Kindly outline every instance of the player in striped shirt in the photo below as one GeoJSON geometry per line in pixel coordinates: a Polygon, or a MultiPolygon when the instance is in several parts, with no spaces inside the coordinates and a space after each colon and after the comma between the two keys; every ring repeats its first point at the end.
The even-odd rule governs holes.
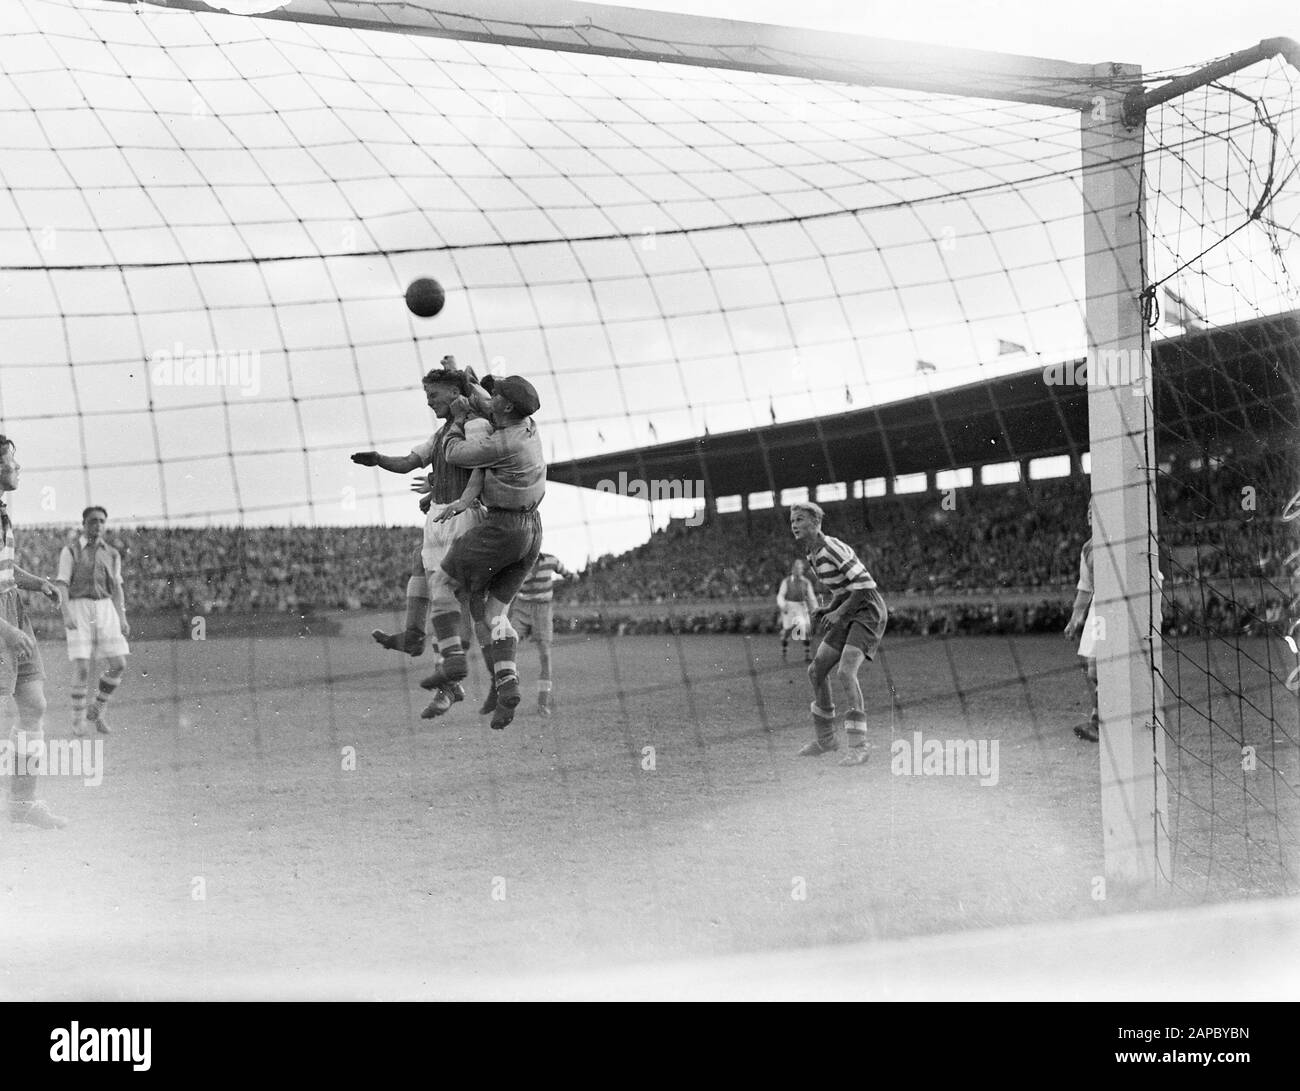
{"type": "Polygon", "coordinates": [[[845,717],[847,752],[839,764],[850,765],[862,764],[868,758],[865,707],[858,674],[864,659],[873,659],[881,643],[887,622],[887,609],[876,584],[851,547],[840,540],[822,533],[823,511],[817,504],[809,502],[792,505],[790,517],[793,536],[804,550],[814,575],[833,596],[828,607],[812,612],[813,632],[821,634],[821,642],[808,672],[815,696],[811,708],[817,737],[800,750],[800,756],[817,756],[839,748],[834,725],[835,711],[829,677],[834,668],[850,707],[845,717]]]}
{"type": "Polygon", "coordinates": [[[10,774],[10,820],[44,829],[58,829],[66,825],[66,820],[51,813],[46,803],[36,799],[37,774],[27,771],[29,761],[42,761],[44,753],[43,719],[46,708],[43,662],[19,590],[37,590],[55,602],[61,601],[54,583],[17,567],[15,535],[2,495],[18,488],[20,470],[12,440],[0,434],[0,697],[13,696],[18,710],[17,722],[12,727],[0,768],[10,774]]]}
{"type": "Polygon", "coordinates": [[[543,551],[530,571],[514,601],[511,620],[519,630],[521,638],[531,637],[538,645],[540,663],[538,689],[538,712],[545,717],[551,714],[553,684],[551,672],[551,648],[553,637],[553,585],[556,579],[570,579],[574,576],[557,557],[543,551]]]}

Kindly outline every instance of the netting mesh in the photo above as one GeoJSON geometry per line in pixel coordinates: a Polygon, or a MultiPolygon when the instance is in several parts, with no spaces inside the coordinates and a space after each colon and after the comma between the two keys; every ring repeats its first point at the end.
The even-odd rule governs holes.
{"type": "MultiPolygon", "coordinates": [[[[370,874],[347,833],[396,808],[439,843],[451,828],[469,848],[443,852],[442,925],[546,934],[556,956],[656,957],[1090,915],[1101,861],[1095,756],[1069,729],[1087,722],[1089,689],[1060,633],[1071,615],[1089,499],[1085,391],[1013,382],[1075,372],[1087,346],[1079,112],[801,79],[83,0],[20,0],[0,13],[0,423],[30,469],[13,505],[28,568],[48,569],[86,501],[108,506],[145,636],[153,679],[131,696],[143,740],[169,739],[161,793],[184,811],[203,792],[193,834],[176,831],[159,883],[200,865],[244,815],[276,814],[250,833],[259,858],[301,857],[319,890],[361,899],[370,874]],[[752,429],[762,481],[715,461],[707,491],[654,502],[551,483],[543,511],[547,548],[583,574],[556,592],[558,717],[524,724],[505,754],[487,732],[422,734],[415,672],[368,642],[378,611],[398,612],[421,517],[403,479],[349,462],[356,449],[404,452],[432,431],[419,380],[447,352],[484,373],[525,373],[538,388],[545,453],[552,464],[597,460],[643,479],[655,446],[752,429]],[[773,598],[793,559],[788,505],[813,498],[881,585],[892,616],[885,646],[863,679],[880,780],[871,799],[790,768],[791,742],[809,731],[799,639],[785,664],[773,598]],[[982,776],[923,782],[922,736],[994,757],[982,776]],[[505,924],[489,922],[469,891],[503,875],[533,897],[505,924]],[[449,298],[436,320],[409,316],[401,292],[415,276],[437,276],[449,298]],[[784,426],[802,420],[819,453],[792,488],[784,426]],[[809,926],[784,915],[807,881],[829,895],[809,926]],[[936,398],[959,387],[988,412],[944,415],[936,398]],[[363,738],[380,773],[336,767],[363,738]],[[834,421],[878,406],[859,441],[834,421]],[[299,847],[286,851],[274,823],[297,824],[299,847]],[[197,621],[237,639],[195,642],[197,621]],[[287,788],[299,759],[313,766],[306,784],[287,788]],[[865,430],[882,454],[864,468],[865,430]]],[[[1159,566],[1173,885],[1197,898],[1296,890],[1299,773],[1295,698],[1296,524],[1283,516],[1297,476],[1294,71],[1271,61],[1147,117],[1147,307],[1155,340],[1159,566]]],[[[264,884],[244,896],[254,924],[280,920],[281,896],[264,884]]],[[[396,874],[426,881],[402,837],[386,858],[396,874]]],[[[418,911],[396,895],[383,909],[399,933],[418,911]]]]}
{"type": "Polygon", "coordinates": [[[1151,321],[1183,333],[1171,346],[1164,374],[1157,374],[1159,541],[1165,577],[1159,593],[1166,632],[1164,729],[1169,743],[1175,886],[1195,890],[1293,889],[1297,843],[1296,704],[1290,629],[1297,615],[1297,527],[1285,510],[1300,483],[1300,392],[1297,388],[1296,250],[1295,70],[1279,60],[1244,78],[1218,83],[1165,106],[1148,117],[1147,180],[1156,197],[1148,220],[1152,257],[1146,300],[1151,321]],[[1261,324],[1246,321],[1280,311],[1280,316],[1261,324]]]}

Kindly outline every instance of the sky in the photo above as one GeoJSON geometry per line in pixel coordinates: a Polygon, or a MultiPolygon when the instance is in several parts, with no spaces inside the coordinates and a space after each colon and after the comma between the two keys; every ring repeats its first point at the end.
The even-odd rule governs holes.
{"type": "MultiPolygon", "coordinates": [[[[835,412],[1083,354],[1078,117],[1036,107],[944,99],[878,89],[154,9],[140,13],[98,0],[8,0],[0,23],[0,424],[22,442],[28,492],[14,500],[22,522],[71,521],[89,496],[132,523],[419,523],[406,481],[349,463],[350,450],[405,451],[432,428],[417,379],[447,351],[481,370],[526,373],[542,393],[538,421],[549,458],[561,459],[835,412]],[[435,275],[449,292],[437,319],[416,320],[401,307],[401,288],[419,275],[435,275]]],[[[1292,5],[772,4],[681,3],[674,10],[1057,58],[1185,68],[1267,36],[1300,35],[1292,5]]],[[[1157,137],[1178,153],[1149,158],[1154,270],[1169,273],[1237,224],[1262,190],[1267,142],[1242,101],[1225,96],[1162,112],[1157,137]],[[1183,146],[1188,116],[1211,136],[1183,146]]],[[[1277,205],[1281,231],[1245,230],[1170,284],[1217,322],[1296,305],[1282,248],[1296,225],[1295,184],[1277,205]]],[[[669,511],[553,485],[543,510],[548,547],[571,565],[636,544],[669,511]]],[[[1295,78],[1274,68],[1241,85],[1286,105],[1295,78]]],[[[1294,120],[1286,117],[1281,162],[1294,164],[1294,120]]]]}

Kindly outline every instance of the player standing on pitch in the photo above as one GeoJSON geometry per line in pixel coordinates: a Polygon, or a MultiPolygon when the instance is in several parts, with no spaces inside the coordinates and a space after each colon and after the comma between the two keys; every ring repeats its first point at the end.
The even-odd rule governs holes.
{"type": "MultiPolygon", "coordinates": [[[[452,429],[451,404],[473,390],[472,374],[457,370],[453,356],[444,356],[441,368],[429,371],[422,380],[428,406],[444,423],[436,433],[405,455],[390,456],[371,451],[354,453],[350,458],[359,465],[375,466],[393,473],[406,473],[425,466],[430,467],[427,483],[421,483],[424,494],[420,506],[427,516],[421,544],[414,558],[406,589],[407,613],[405,630],[394,635],[376,629],[371,635],[383,647],[415,656],[423,654],[426,636],[425,625],[430,606],[428,575],[438,569],[452,542],[482,521],[486,514],[478,498],[483,485],[483,473],[449,465],[444,450],[452,429]]],[[[441,688],[421,714],[426,719],[442,715],[456,702],[464,699],[464,691],[458,682],[441,688]]],[[[472,434],[487,433],[491,427],[486,420],[476,419],[470,426],[472,434]]],[[[467,645],[471,639],[467,610],[461,636],[467,645]]]]}
{"type": "Polygon", "coordinates": [[[535,388],[520,376],[509,376],[496,381],[489,407],[494,430],[489,435],[466,439],[463,425],[471,409],[468,399],[459,398],[451,405],[452,424],[445,455],[451,465],[485,470],[482,497],[487,506],[487,517],[452,544],[438,569],[429,573],[434,632],[444,662],[421,684],[426,690],[460,682],[467,675],[467,664],[459,636],[460,618],[458,595],[469,592],[471,605],[477,605],[479,592],[486,592],[485,617],[490,629],[494,684],[498,699],[490,727],[501,730],[510,724],[521,698],[516,661],[517,635],[507,616],[510,605],[540,553],[542,529],[537,509],[545,495],[546,465],[537,426],[531,418],[540,405],[535,388]]]}
{"type": "Polygon", "coordinates": [[[781,650],[783,663],[787,660],[788,644],[792,635],[803,642],[806,662],[811,662],[811,615],[820,606],[811,582],[806,575],[806,562],[797,558],[793,563],[790,574],[782,580],[777,593],[777,603],[781,618],[781,650]]]}
{"type": "Polygon", "coordinates": [[[17,704],[18,718],[9,735],[9,761],[12,766],[9,810],[11,821],[47,829],[57,829],[66,826],[66,820],[53,814],[46,803],[36,799],[37,775],[26,771],[28,759],[40,760],[44,753],[43,717],[46,709],[43,663],[30,621],[26,616],[19,590],[37,590],[58,604],[60,593],[51,581],[30,574],[17,566],[15,535],[2,495],[19,487],[20,470],[12,440],[0,434],[0,696],[12,696],[17,704]]]}
{"type": "Polygon", "coordinates": [[[812,611],[813,630],[824,634],[808,672],[815,696],[811,708],[817,738],[799,750],[800,756],[817,756],[839,748],[834,725],[835,712],[829,677],[834,668],[850,706],[844,720],[848,750],[840,765],[860,765],[868,759],[865,706],[857,675],[864,659],[873,659],[882,639],[887,622],[887,609],[875,582],[851,548],[841,540],[822,534],[823,511],[817,504],[808,502],[791,506],[791,532],[805,552],[814,574],[833,595],[829,607],[812,611]]]}
{"type": "Polygon", "coordinates": [[[563,580],[575,577],[555,555],[543,552],[539,556],[517,595],[512,612],[512,620],[518,623],[524,638],[531,638],[537,643],[539,655],[538,712],[545,717],[551,715],[553,686],[551,668],[551,651],[553,639],[553,585],[556,578],[563,580]]]}
{"type": "Polygon", "coordinates": [[[1078,655],[1091,692],[1091,712],[1088,725],[1077,725],[1073,731],[1079,738],[1096,743],[1099,739],[1098,677],[1095,653],[1097,626],[1093,609],[1094,588],[1093,579],[1092,540],[1090,536],[1082,547],[1080,557],[1080,573],[1072,613],[1064,631],[1066,641],[1079,637],[1078,655]]]}
{"type": "Polygon", "coordinates": [[[83,511],[82,533],[61,550],[55,583],[62,593],[62,610],[67,639],[68,656],[73,666],[71,693],[73,735],[84,735],[89,719],[101,734],[111,733],[103,711],[120,684],[129,650],[127,639],[131,630],[126,617],[120,553],[102,538],[108,512],[103,507],[91,506],[83,511]],[[88,710],[87,703],[91,662],[96,656],[104,660],[105,669],[99,680],[96,699],[88,710]]]}

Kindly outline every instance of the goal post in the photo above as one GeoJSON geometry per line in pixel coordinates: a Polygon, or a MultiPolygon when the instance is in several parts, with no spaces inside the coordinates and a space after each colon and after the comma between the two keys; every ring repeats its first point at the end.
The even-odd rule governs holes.
{"type": "MultiPolygon", "coordinates": [[[[1081,112],[1084,251],[1089,380],[1088,405],[1091,475],[1092,548],[1100,726],[1101,800],[1107,880],[1128,888],[1151,888],[1169,881],[1168,803],[1159,675],[1152,667],[1160,658],[1160,610],[1152,580],[1157,554],[1153,399],[1150,340],[1141,311],[1145,238],[1143,175],[1144,132],[1142,122],[1129,124],[1117,96],[1099,95],[1091,108],[1081,112]]],[[[1121,77],[1140,86],[1141,68],[1108,66],[1098,76],[1121,77]]]]}

